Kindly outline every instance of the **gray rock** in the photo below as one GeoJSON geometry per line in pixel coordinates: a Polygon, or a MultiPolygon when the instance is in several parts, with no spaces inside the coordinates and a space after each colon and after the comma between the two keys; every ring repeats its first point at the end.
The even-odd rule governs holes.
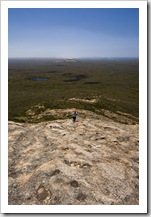
{"type": "MultiPolygon", "coordinates": [[[[8,178],[9,184],[8,188],[9,192],[8,200],[10,205],[20,204],[29,205],[49,204],[74,205],[82,204],[89,205],[106,204],[113,205],[135,205],[139,204],[139,128],[138,124],[121,124],[105,117],[96,115],[91,112],[82,110],[78,112],[77,122],[73,123],[72,119],[60,120],[35,124],[28,124],[26,123],[20,124],[13,122],[9,122],[8,126],[9,130],[8,155],[9,176],[8,178]]],[[[61,111],[53,110],[53,114],[61,111]]],[[[70,109],[65,112],[69,113],[70,109]]]]}

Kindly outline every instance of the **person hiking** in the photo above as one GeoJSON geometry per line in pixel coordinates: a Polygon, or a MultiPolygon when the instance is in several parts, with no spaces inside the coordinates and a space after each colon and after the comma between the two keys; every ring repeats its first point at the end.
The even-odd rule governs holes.
{"type": "Polygon", "coordinates": [[[77,121],[76,120],[76,117],[78,113],[76,112],[78,111],[74,110],[73,115],[73,122],[77,121]]]}

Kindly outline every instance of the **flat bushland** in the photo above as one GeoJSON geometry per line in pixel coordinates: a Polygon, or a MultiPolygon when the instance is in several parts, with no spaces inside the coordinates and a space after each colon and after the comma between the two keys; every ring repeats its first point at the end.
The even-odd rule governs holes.
{"type": "MultiPolygon", "coordinates": [[[[121,112],[130,114],[136,117],[139,115],[139,63],[137,59],[93,60],[76,60],[76,62],[67,62],[63,59],[59,60],[53,59],[9,59],[8,82],[8,98],[9,106],[8,110],[9,120],[13,120],[20,121],[27,120],[27,111],[32,108],[36,108],[37,104],[43,106],[43,110],[37,108],[36,112],[40,114],[42,112],[47,109],[64,109],[73,108],[90,110],[91,111],[102,114],[103,109],[111,111],[116,113],[121,112]],[[95,100],[93,104],[85,100],[95,100]],[[82,100],[81,101],[75,100],[69,100],[73,98],[82,100]]],[[[57,117],[45,117],[45,120],[55,119],[57,117]]]]}

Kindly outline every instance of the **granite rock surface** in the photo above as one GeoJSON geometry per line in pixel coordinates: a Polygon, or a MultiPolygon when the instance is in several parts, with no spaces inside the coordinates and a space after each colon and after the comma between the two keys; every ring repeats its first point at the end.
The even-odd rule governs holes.
{"type": "Polygon", "coordinates": [[[8,144],[8,163],[9,169],[8,173],[9,177],[8,190],[8,203],[11,205],[80,205],[132,205],[139,204],[139,125],[136,123],[123,124],[114,121],[106,117],[87,111],[78,111],[78,117],[74,124],[71,118],[60,120],[38,123],[39,124],[18,123],[9,121],[8,126],[9,133],[8,144]]]}

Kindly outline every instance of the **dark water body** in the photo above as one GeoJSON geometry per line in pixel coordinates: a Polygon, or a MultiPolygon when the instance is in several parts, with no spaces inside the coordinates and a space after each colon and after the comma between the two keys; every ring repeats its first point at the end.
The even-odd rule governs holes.
{"type": "Polygon", "coordinates": [[[72,75],[72,73],[65,73],[62,75],[71,79],[62,80],[65,82],[76,82],[89,77],[89,76],[84,74],[72,75]]]}
{"type": "Polygon", "coordinates": [[[27,80],[38,81],[45,81],[49,79],[45,77],[36,77],[34,78],[26,78],[27,80]]]}

